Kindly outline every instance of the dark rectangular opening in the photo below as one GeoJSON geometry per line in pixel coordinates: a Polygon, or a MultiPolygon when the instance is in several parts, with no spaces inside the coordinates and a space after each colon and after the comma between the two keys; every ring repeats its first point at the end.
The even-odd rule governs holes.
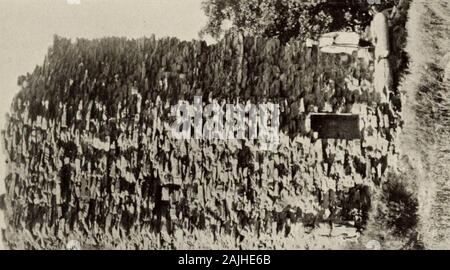
{"type": "Polygon", "coordinates": [[[6,210],[5,195],[6,194],[1,194],[0,197],[0,210],[4,211],[6,210]]]}
{"type": "Polygon", "coordinates": [[[359,115],[342,114],[328,114],[310,114],[311,126],[312,131],[318,132],[319,138],[324,139],[360,139],[359,115]]]}

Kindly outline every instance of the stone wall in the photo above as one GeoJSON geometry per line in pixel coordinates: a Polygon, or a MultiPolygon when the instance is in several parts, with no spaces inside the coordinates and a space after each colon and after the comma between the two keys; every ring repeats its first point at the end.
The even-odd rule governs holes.
{"type": "Polygon", "coordinates": [[[308,247],[301,243],[312,232],[328,223],[330,236],[343,226],[355,232],[364,230],[371,204],[371,194],[383,180],[388,168],[394,167],[397,156],[396,139],[401,122],[397,112],[390,104],[381,104],[379,96],[373,91],[371,66],[355,56],[324,54],[297,41],[293,41],[283,45],[277,40],[229,35],[217,44],[208,46],[201,41],[183,42],[173,38],[128,40],[116,38],[71,41],[57,37],[48,52],[43,65],[18,80],[21,90],[14,100],[2,140],[8,160],[6,205],[7,227],[4,235],[10,248],[63,248],[69,239],[80,240],[84,248],[196,248],[200,247],[239,248],[308,247]],[[262,103],[271,102],[280,105],[281,141],[276,151],[260,151],[257,140],[175,140],[168,131],[170,105],[181,99],[192,101],[194,96],[202,96],[205,102],[231,103],[242,102],[262,103]],[[309,127],[307,115],[313,112],[355,113],[360,116],[361,140],[318,139],[309,127]]]}

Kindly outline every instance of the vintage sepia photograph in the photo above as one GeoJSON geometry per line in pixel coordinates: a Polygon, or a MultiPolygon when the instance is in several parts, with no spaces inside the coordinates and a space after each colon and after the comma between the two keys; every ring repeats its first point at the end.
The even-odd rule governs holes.
{"type": "MultiPolygon", "coordinates": [[[[450,249],[450,1],[444,0],[0,0],[0,250],[385,250],[425,250],[450,249]]],[[[271,264],[270,254],[259,257],[225,257],[222,263],[236,266],[248,264],[271,264]]],[[[211,266],[217,261],[212,257],[192,257],[183,253],[175,263],[211,266]]]]}

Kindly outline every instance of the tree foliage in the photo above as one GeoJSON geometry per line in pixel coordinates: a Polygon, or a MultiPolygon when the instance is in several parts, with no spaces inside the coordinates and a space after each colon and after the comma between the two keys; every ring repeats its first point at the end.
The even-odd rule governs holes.
{"type": "MultiPolygon", "coordinates": [[[[208,22],[201,32],[201,35],[208,34],[215,38],[219,38],[224,33],[224,23],[230,22],[232,26],[232,31],[241,31],[247,34],[256,35],[261,35],[267,37],[276,37],[285,42],[292,38],[302,39],[309,38],[316,38],[319,34],[330,31],[335,31],[346,30],[357,31],[362,29],[370,23],[371,16],[367,13],[371,3],[376,2],[375,0],[284,0],[203,0],[203,9],[208,18],[208,22]]],[[[395,0],[383,1],[383,6],[391,6],[395,0]]]]}

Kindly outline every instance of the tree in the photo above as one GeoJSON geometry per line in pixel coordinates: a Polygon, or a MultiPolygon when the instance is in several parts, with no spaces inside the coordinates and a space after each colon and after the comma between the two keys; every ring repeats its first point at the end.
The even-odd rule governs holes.
{"type": "MultiPolygon", "coordinates": [[[[232,24],[231,31],[240,31],[252,35],[261,35],[267,37],[275,37],[284,42],[288,41],[292,38],[302,39],[309,38],[315,38],[322,33],[332,31],[338,31],[345,30],[358,31],[364,29],[370,22],[371,17],[368,12],[371,3],[377,0],[341,0],[339,1],[333,0],[217,0],[204,0],[202,4],[203,9],[208,18],[206,26],[201,30],[200,35],[208,34],[215,38],[220,38],[226,29],[222,26],[229,21],[232,24]]],[[[383,1],[383,7],[393,6],[394,0],[383,1]]]]}

